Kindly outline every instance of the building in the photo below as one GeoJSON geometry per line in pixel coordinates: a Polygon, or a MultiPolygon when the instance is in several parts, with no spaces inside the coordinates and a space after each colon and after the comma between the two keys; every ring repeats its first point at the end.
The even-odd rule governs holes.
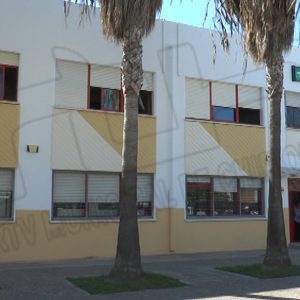
{"type": "MultiPolygon", "coordinates": [[[[79,25],[80,15],[79,7],[74,5],[65,20],[61,0],[29,0],[24,2],[6,1],[1,10],[0,89],[0,261],[40,260],[102,256],[114,256],[118,224],[119,175],[121,170],[123,99],[120,90],[120,74],[121,48],[103,39],[97,15],[79,25]]],[[[158,21],[153,33],[144,41],[144,82],[141,94],[142,102],[139,119],[138,206],[141,247],[143,255],[158,254],[263,249],[266,242],[268,180],[267,176],[268,138],[268,109],[264,68],[253,64],[249,58],[246,73],[243,77],[243,52],[239,40],[232,40],[230,54],[224,53],[215,34],[217,56],[213,64],[213,43],[210,31],[180,24],[158,21]]],[[[296,65],[300,57],[300,49],[293,49],[286,57],[284,91],[282,105],[282,154],[283,168],[282,189],[288,242],[295,242],[293,219],[294,205],[300,194],[300,83],[292,81],[291,66],[296,65]]]]}

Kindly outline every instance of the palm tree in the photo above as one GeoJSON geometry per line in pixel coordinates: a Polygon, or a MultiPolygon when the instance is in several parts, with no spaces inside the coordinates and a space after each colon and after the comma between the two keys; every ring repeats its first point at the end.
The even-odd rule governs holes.
{"type": "Polygon", "coordinates": [[[122,78],[122,89],[124,96],[124,116],[123,139],[122,162],[122,169],[120,189],[120,219],[116,255],[114,265],[110,273],[110,276],[117,279],[136,278],[143,275],[141,263],[139,236],[137,217],[137,165],[138,143],[138,107],[139,95],[143,81],[143,73],[142,60],[143,50],[142,41],[145,36],[150,33],[154,26],[157,12],[161,10],[162,4],[162,0],[83,0],[74,2],[80,2],[82,6],[82,14],[89,14],[89,7],[95,7],[98,1],[100,5],[102,26],[104,35],[115,42],[122,44],[123,55],[121,68],[122,78]]]}
{"type": "Polygon", "coordinates": [[[269,203],[267,237],[267,246],[263,264],[264,268],[276,268],[287,267],[291,265],[286,240],[283,213],[281,189],[281,167],[280,142],[281,120],[280,111],[283,86],[283,65],[284,61],[283,54],[292,47],[294,29],[295,25],[296,7],[296,0],[214,0],[216,9],[216,13],[222,33],[223,45],[228,47],[228,40],[226,30],[229,26],[231,32],[242,30],[244,38],[244,42],[246,50],[251,56],[255,63],[266,65],[267,92],[270,105],[270,147],[269,170],[269,203]]]}

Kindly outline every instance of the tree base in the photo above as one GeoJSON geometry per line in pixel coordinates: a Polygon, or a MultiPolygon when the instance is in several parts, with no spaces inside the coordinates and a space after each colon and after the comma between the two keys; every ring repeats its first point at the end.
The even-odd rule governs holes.
{"type": "Polygon", "coordinates": [[[143,277],[144,273],[142,269],[140,268],[134,268],[122,267],[118,267],[114,266],[111,271],[110,270],[109,277],[113,280],[119,281],[130,280],[139,279],[143,277]]]}
{"type": "Polygon", "coordinates": [[[291,263],[290,257],[287,255],[280,255],[275,256],[271,255],[266,255],[263,262],[262,268],[266,271],[270,271],[278,269],[287,268],[291,267],[292,264],[291,263]]]}

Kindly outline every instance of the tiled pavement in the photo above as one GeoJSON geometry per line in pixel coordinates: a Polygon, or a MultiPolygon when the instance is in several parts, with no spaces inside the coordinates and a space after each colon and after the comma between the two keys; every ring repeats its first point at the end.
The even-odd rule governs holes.
{"type": "MultiPolygon", "coordinates": [[[[223,272],[215,269],[216,266],[262,262],[264,251],[252,251],[250,252],[236,252],[184,255],[154,256],[143,258],[143,267],[145,271],[152,271],[171,275],[187,283],[188,286],[172,289],[148,290],[144,291],[106,295],[96,295],[92,296],[74,286],[65,279],[69,277],[98,275],[107,273],[111,269],[112,261],[103,259],[93,259],[51,262],[0,264],[0,299],[6,300],[15,299],[49,299],[53,300],[68,299],[128,299],[132,300],[139,299],[173,299],[177,300],[198,299],[269,299],[273,300],[286,299],[300,299],[300,276],[287,278],[262,280],[240,275],[223,272]]],[[[290,253],[294,263],[300,263],[300,248],[291,248],[290,253]]]]}

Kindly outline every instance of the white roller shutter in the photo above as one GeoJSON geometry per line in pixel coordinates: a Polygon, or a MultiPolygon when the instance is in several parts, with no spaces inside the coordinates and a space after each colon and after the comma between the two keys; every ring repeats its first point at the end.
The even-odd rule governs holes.
{"type": "Polygon", "coordinates": [[[149,72],[144,72],[143,75],[143,83],[142,90],[153,91],[153,73],[149,72]]]}
{"type": "Polygon", "coordinates": [[[290,92],[285,92],[286,102],[286,106],[295,107],[300,107],[300,93],[290,92]]]}
{"type": "Polygon", "coordinates": [[[202,176],[188,176],[187,178],[187,182],[190,183],[210,183],[210,177],[202,176]]]}
{"type": "Polygon", "coordinates": [[[107,203],[115,202],[119,202],[119,174],[91,173],[88,176],[88,202],[107,203]]]}
{"type": "Polygon", "coordinates": [[[210,109],[209,86],[209,81],[206,81],[197,79],[187,78],[186,81],[186,116],[191,118],[208,119],[210,118],[210,109]]]}
{"type": "Polygon", "coordinates": [[[153,198],[153,175],[151,174],[138,174],[137,179],[137,201],[140,202],[151,202],[153,198]]]}
{"type": "Polygon", "coordinates": [[[6,169],[0,169],[0,191],[5,191],[10,192],[8,191],[13,191],[14,179],[14,170],[6,169]]]}
{"type": "Polygon", "coordinates": [[[121,73],[120,68],[105,67],[103,66],[92,65],[91,68],[91,86],[98,87],[114,89],[121,89],[121,73]]]}
{"type": "Polygon", "coordinates": [[[238,87],[239,97],[239,107],[247,108],[252,109],[261,109],[262,105],[261,96],[261,89],[256,87],[244,86],[242,85],[238,87]]]}
{"type": "Polygon", "coordinates": [[[221,82],[213,82],[212,85],[212,102],[214,106],[230,107],[235,108],[236,106],[236,98],[235,85],[221,82]]]}
{"type": "Polygon", "coordinates": [[[1,52],[0,50],[0,64],[10,65],[17,66],[19,65],[19,55],[14,53],[6,52],[1,52]]]}
{"type": "Polygon", "coordinates": [[[56,203],[81,203],[85,202],[85,173],[67,172],[54,172],[53,195],[53,201],[56,203]]]}
{"type": "Polygon", "coordinates": [[[88,78],[88,65],[86,64],[61,60],[57,60],[56,65],[56,74],[55,101],[56,105],[65,107],[70,108],[87,108],[87,100],[88,78]]]}
{"type": "Polygon", "coordinates": [[[214,178],[214,192],[237,192],[237,180],[234,178],[214,178]]]}
{"type": "Polygon", "coordinates": [[[252,188],[257,189],[262,188],[263,184],[262,180],[261,179],[253,178],[241,178],[240,181],[240,188],[252,188]]]}

